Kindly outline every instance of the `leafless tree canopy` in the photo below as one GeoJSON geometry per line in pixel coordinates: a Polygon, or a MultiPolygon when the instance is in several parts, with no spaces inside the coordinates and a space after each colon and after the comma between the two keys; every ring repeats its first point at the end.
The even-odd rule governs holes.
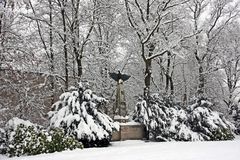
{"type": "Polygon", "coordinates": [[[138,96],[142,95],[146,100],[153,93],[157,92],[166,95],[171,96],[184,105],[187,105],[192,98],[205,96],[220,104],[221,108],[215,108],[225,112],[239,102],[240,61],[240,30],[239,13],[240,9],[238,1],[226,0],[0,0],[0,125],[13,116],[17,115],[23,118],[43,122],[46,118],[46,113],[59,95],[80,81],[85,82],[98,94],[110,100],[109,106],[100,109],[107,113],[111,113],[111,109],[114,104],[116,84],[109,76],[109,72],[117,72],[118,70],[132,76],[125,84],[126,98],[130,114],[133,109],[138,96]]]}

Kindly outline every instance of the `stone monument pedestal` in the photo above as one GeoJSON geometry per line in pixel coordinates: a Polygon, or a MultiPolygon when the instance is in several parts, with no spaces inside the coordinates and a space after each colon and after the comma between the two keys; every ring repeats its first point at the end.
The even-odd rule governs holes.
{"type": "Polygon", "coordinates": [[[113,119],[114,119],[114,121],[121,123],[125,123],[129,122],[129,118],[130,117],[126,116],[115,115],[113,119]]]}

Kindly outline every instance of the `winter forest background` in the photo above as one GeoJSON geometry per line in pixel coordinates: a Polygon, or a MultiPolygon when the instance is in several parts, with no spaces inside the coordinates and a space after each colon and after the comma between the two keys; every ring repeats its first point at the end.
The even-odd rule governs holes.
{"type": "MultiPolygon", "coordinates": [[[[109,72],[121,71],[132,76],[124,85],[128,110],[129,115],[154,130],[155,138],[159,136],[158,128],[162,132],[159,120],[152,120],[146,121],[145,112],[151,119],[150,110],[144,111],[135,110],[135,105],[138,110],[144,105],[151,106],[151,114],[163,113],[154,107],[155,103],[162,108],[173,104],[185,111],[191,105],[196,104],[212,109],[198,111],[210,114],[212,110],[221,113],[239,129],[240,109],[239,105],[240,95],[240,11],[239,0],[70,0],[0,0],[0,112],[0,127],[4,126],[7,121],[15,116],[41,125],[46,126],[48,118],[47,114],[51,109],[51,105],[57,101],[59,96],[65,92],[74,95],[73,86],[77,86],[79,81],[92,90],[94,94],[98,95],[107,99],[109,103],[100,106],[98,110],[112,117],[112,108],[115,104],[115,96],[116,82],[110,79],[109,72]],[[17,103],[12,103],[13,98],[17,103]],[[153,95],[157,93],[157,98],[153,95]]],[[[161,135],[159,139],[177,138],[161,135]]],[[[202,138],[209,135],[203,131],[202,138]]],[[[167,117],[162,117],[162,121],[168,121],[167,117]]],[[[168,114],[168,109],[163,109],[164,113],[168,114]]],[[[194,123],[190,120],[185,126],[194,123]]],[[[195,113],[189,110],[194,118],[195,113]]],[[[87,91],[83,96],[87,94],[93,95],[87,91]]]]}

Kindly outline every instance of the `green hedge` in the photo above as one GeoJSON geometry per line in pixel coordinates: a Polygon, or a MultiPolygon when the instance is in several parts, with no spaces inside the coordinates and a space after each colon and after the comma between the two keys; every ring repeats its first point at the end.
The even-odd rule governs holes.
{"type": "Polygon", "coordinates": [[[32,155],[40,154],[45,153],[52,153],[57,151],[70,150],[78,148],[83,148],[83,146],[81,142],[79,142],[72,137],[66,137],[61,129],[56,128],[49,131],[48,132],[44,130],[37,130],[32,126],[25,126],[21,123],[14,132],[13,130],[10,134],[11,138],[9,139],[9,143],[7,149],[7,153],[11,158],[11,156],[32,155]]]}

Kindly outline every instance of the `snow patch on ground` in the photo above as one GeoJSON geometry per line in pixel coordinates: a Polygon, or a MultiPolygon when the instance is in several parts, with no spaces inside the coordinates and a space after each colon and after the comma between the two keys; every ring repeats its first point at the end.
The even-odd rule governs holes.
{"type": "Polygon", "coordinates": [[[10,158],[0,155],[0,160],[73,160],[77,159],[86,160],[129,160],[178,160],[239,160],[240,154],[240,138],[239,136],[233,141],[226,141],[204,142],[155,142],[133,141],[128,141],[112,142],[112,146],[105,148],[96,148],[78,149],[71,151],[66,151],[58,153],[47,154],[32,156],[22,157],[18,157],[10,158]]]}
{"type": "Polygon", "coordinates": [[[240,141],[240,135],[235,136],[235,140],[234,138],[235,141],[240,141]]]}

